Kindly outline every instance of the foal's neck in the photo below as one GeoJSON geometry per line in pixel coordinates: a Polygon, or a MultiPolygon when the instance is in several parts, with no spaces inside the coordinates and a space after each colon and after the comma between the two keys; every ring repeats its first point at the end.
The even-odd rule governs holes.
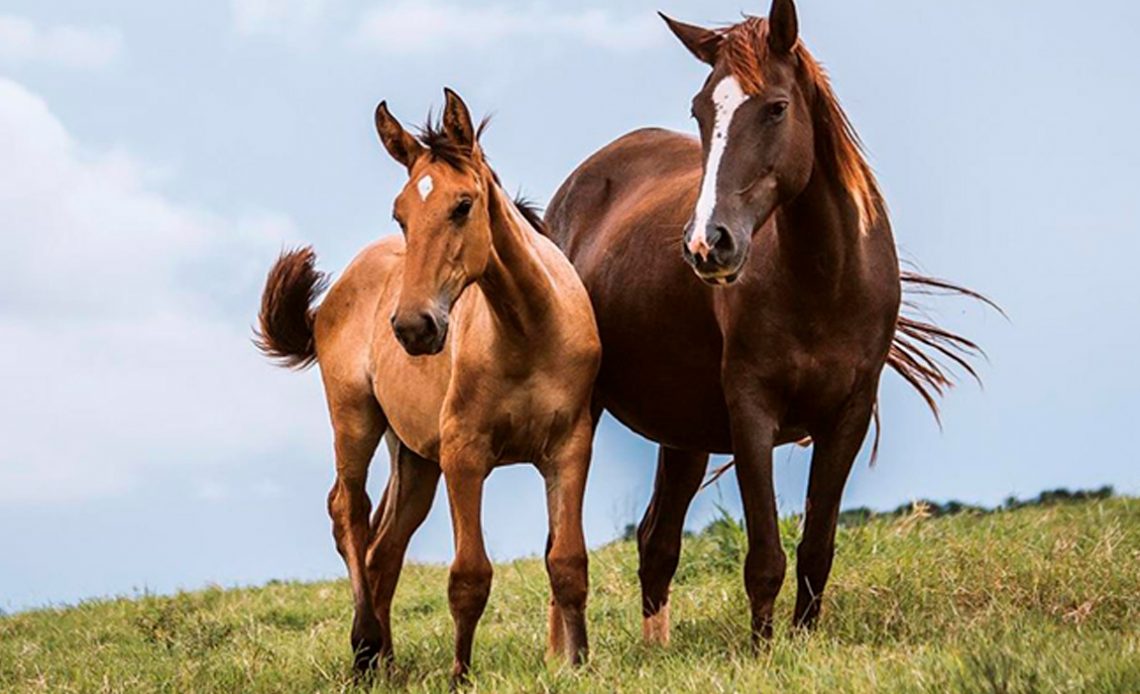
{"type": "Polygon", "coordinates": [[[487,267],[478,283],[498,321],[508,333],[526,337],[548,317],[556,288],[537,248],[537,233],[495,181],[488,185],[489,195],[488,202],[491,226],[492,248],[487,267]]]}

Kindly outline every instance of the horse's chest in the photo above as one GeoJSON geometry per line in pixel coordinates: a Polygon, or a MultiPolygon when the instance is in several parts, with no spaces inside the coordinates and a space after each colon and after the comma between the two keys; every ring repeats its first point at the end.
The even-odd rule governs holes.
{"type": "Polygon", "coordinates": [[[514,374],[492,378],[475,378],[465,384],[461,377],[457,381],[445,415],[455,417],[455,426],[469,433],[480,432],[487,437],[487,444],[498,462],[540,461],[560,446],[585,403],[581,390],[555,374],[541,373],[514,374]]]}

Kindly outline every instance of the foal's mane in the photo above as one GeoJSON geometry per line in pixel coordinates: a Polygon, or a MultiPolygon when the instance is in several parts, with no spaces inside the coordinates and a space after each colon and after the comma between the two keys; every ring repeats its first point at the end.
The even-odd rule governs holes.
{"type": "MultiPolygon", "coordinates": [[[[459,170],[478,168],[478,163],[471,148],[464,147],[452,140],[443,127],[441,118],[429,114],[425,122],[419,129],[419,140],[428,150],[429,155],[435,160],[444,162],[459,170]]],[[[547,231],[538,205],[520,193],[511,200],[523,217],[539,233],[545,236],[547,231]]],[[[500,178],[488,162],[485,154],[480,146],[479,157],[490,172],[495,183],[501,185],[500,178]]],[[[485,116],[477,126],[475,136],[477,144],[490,122],[490,116],[485,116]]]]}
{"type": "MultiPolygon", "coordinates": [[[[832,89],[826,72],[800,40],[793,49],[798,79],[809,89],[816,140],[817,157],[844,186],[859,212],[862,229],[868,230],[883,211],[883,200],[872,170],[866,159],[862,144],[832,89]]],[[[720,30],[723,41],[720,51],[729,70],[747,94],[758,94],[764,84],[763,67],[770,58],[768,38],[769,24],[766,18],[747,16],[743,21],[720,30]]]]}

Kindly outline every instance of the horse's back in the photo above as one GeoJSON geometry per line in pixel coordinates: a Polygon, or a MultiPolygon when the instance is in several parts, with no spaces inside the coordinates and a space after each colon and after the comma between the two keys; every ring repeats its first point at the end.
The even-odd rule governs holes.
{"type": "Polygon", "coordinates": [[[353,369],[358,358],[365,359],[378,307],[385,295],[389,294],[402,267],[404,248],[403,238],[390,235],[372,243],[355,256],[343,273],[332,286],[317,312],[314,329],[322,372],[353,369]]]}
{"type": "Polygon", "coordinates": [[[680,448],[721,451],[729,449],[729,432],[720,376],[722,342],[712,305],[712,292],[687,267],[681,258],[681,235],[696,201],[702,168],[700,145],[694,138],[662,129],[642,129],[623,136],[589,158],[573,172],[551,201],[546,218],[549,236],[562,248],[580,274],[593,302],[604,347],[597,392],[602,404],[628,426],[651,439],[680,448]]]}

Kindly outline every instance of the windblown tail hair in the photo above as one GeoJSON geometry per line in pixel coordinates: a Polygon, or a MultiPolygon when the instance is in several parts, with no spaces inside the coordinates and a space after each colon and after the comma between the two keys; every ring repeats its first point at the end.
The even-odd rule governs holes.
{"type": "MultiPolygon", "coordinates": [[[[886,364],[911,385],[923,399],[940,425],[939,399],[957,383],[957,372],[964,372],[981,386],[982,381],[972,361],[986,356],[980,346],[970,339],[938,326],[924,316],[922,308],[914,297],[935,296],[958,296],[976,300],[992,308],[1004,317],[1005,313],[997,304],[982,294],[945,280],[930,277],[904,270],[900,275],[904,298],[886,364]]],[[[874,436],[869,464],[874,465],[877,460],[881,435],[879,405],[876,400],[873,411],[874,436]]],[[[710,474],[701,489],[709,487],[735,465],[735,459],[719,467],[710,474]]],[[[811,444],[810,439],[804,439],[797,444],[804,447],[811,444]]]]}
{"type": "Polygon", "coordinates": [[[255,331],[254,344],[266,355],[284,367],[301,370],[311,366],[317,359],[313,328],[316,311],[313,305],[318,296],[324,292],[328,283],[327,277],[315,269],[316,256],[311,246],[283,252],[268,274],[259,312],[259,326],[255,331]]]}
{"type": "Polygon", "coordinates": [[[972,340],[940,327],[922,316],[922,308],[912,296],[960,296],[980,301],[1005,316],[1000,307],[984,295],[948,281],[904,271],[901,275],[904,297],[887,364],[916,390],[929,407],[936,420],[940,420],[938,400],[956,381],[955,371],[960,370],[981,385],[981,380],[972,361],[985,356],[984,351],[972,340]]]}

